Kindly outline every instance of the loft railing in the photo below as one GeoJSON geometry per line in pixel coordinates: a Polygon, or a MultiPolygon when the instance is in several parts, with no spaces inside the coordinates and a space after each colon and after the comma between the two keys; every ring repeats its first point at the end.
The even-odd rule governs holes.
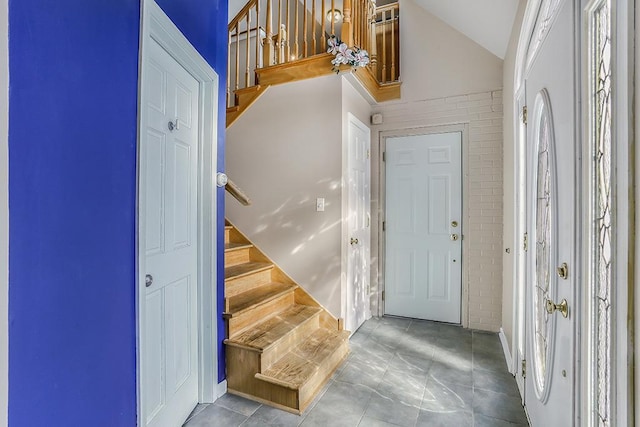
{"type": "Polygon", "coordinates": [[[376,54],[377,52],[376,63],[372,70],[377,79],[380,83],[397,82],[400,71],[399,54],[399,5],[397,2],[376,8],[375,15],[376,54]]]}
{"type": "Polygon", "coordinates": [[[235,94],[239,91],[259,84],[256,71],[268,67],[297,61],[326,53],[328,40],[331,35],[338,35],[348,46],[357,46],[370,52],[369,72],[381,83],[397,81],[399,75],[398,10],[398,3],[377,8],[373,0],[250,0],[228,25],[228,39],[229,51],[227,93],[227,107],[233,107],[237,103],[235,94]],[[342,19],[330,19],[341,6],[342,19]]]}

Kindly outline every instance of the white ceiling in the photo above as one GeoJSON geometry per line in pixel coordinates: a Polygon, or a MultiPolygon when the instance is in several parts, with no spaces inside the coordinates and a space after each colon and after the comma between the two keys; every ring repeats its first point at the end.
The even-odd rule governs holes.
{"type": "Polygon", "coordinates": [[[503,60],[508,46],[512,27],[520,0],[414,0],[426,10],[476,42],[503,60]]]}

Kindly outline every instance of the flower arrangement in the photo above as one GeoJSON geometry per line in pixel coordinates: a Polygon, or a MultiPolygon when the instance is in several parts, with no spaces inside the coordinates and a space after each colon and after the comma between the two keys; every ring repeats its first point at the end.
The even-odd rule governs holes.
{"type": "Polygon", "coordinates": [[[331,35],[328,41],[328,51],[326,52],[336,56],[331,62],[333,66],[332,70],[338,73],[340,65],[349,65],[352,67],[364,67],[370,63],[369,56],[367,51],[356,46],[349,48],[346,43],[343,42],[334,35],[331,35]]]}

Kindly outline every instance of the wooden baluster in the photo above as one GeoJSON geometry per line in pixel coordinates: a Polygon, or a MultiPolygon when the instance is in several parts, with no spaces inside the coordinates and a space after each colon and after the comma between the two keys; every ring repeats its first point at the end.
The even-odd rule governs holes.
{"type": "Polygon", "coordinates": [[[295,19],[294,17],[295,23],[295,33],[294,37],[295,55],[295,56],[296,61],[299,57],[299,41],[298,43],[299,37],[299,9],[298,4],[299,6],[299,0],[294,0],[295,4],[295,19]]]}
{"type": "Polygon", "coordinates": [[[357,44],[358,46],[362,46],[362,43],[361,30],[363,18],[362,19],[363,13],[363,1],[361,0],[357,0],[358,2],[358,11],[357,32],[357,39],[358,37],[357,44]]]}
{"type": "Polygon", "coordinates": [[[335,24],[334,20],[335,6],[335,0],[331,0],[331,14],[332,12],[330,24],[331,28],[331,35],[335,35],[335,24]]]}
{"type": "Polygon", "coordinates": [[[352,0],[351,20],[352,24],[352,43],[348,45],[350,46],[355,45],[358,43],[357,37],[358,19],[358,10],[359,0],[352,0]]]}
{"type": "Polygon", "coordinates": [[[282,27],[282,0],[278,0],[278,23],[277,25],[278,33],[276,45],[277,50],[276,55],[276,64],[280,64],[284,62],[283,58],[283,45],[282,34],[283,36],[282,27]]]}
{"type": "Polygon", "coordinates": [[[311,27],[312,41],[312,55],[314,55],[317,53],[316,38],[316,20],[317,22],[316,15],[316,0],[312,0],[312,23],[311,27]]]}
{"type": "Polygon", "coordinates": [[[390,12],[391,14],[391,30],[390,34],[391,38],[391,81],[396,81],[396,76],[395,53],[395,9],[392,8],[390,12]]]}
{"type": "Polygon", "coordinates": [[[304,0],[303,5],[303,57],[307,57],[308,53],[307,34],[307,0],[304,0]]]}
{"type": "Polygon", "coordinates": [[[386,69],[387,58],[386,53],[386,32],[387,28],[386,11],[383,11],[382,14],[382,52],[382,83],[385,83],[387,78],[386,75],[387,72],[386,69]]]}
{"type": "Polygon", "coordinates": [[[261,68],[260,63],[260,48],[261,44],[260,31],[260,1],[256,1],[256,18],[255,41],[256,48],[255,53],[255,58],[254,80],[255,84],[258,84],[257,78],[257,74],[255,71],[259,68],[261,68]]]}
{"type": "Polygon", "coordinates": [[[265,67],[273,65],[274,51],[273,46],[272,19],[272,0],[267,0],[266,17],[266,30],[265,28],[266,35],[264,40],[263,53],[263,66],[265,67]]]}
{"type": "Polygon", "coordinates": [[[248,10],[246,17],[246,28],[247,26],[246,35],[246,47],[245,45],[246,53],[246,58],[245,56],[246,61],[245,82],[245,87],[250,87],[250,13],[248,10]]]}
{"type": "Polygon", "coordinates": [[[341,40],[349,46],[353,46],[353,33],[351,13],[351,8],[352,0],[344,0],[343,5],[343,20],[341,36],[341,40]]]}
{"type": "MultiPolygon", "coordinates": [[[[228,58],[227,65],[227,89],[226,87],[227,95],[227,107],[233,106],[231,103],[231,58],[228,58]]],[[[228,53],[230,56],[232,42],[231,41],[231,31],[229,31],[228,34],[228,53]]]]}
{"type": "MultiPolygon", "coordinates": [[[[290,0],[286,0],[286,29],[288,36],[285,40],[285,44],[286,48],[285,53],[285,62],[289,62],[291,54],[290,53],[290,41],[289,41],[291,33],[290,28],[290,0]]],[[[297,0],[293,0],[296,1],[297,3],[297,0]]]]}
{"type": "Polygon", "coordinates": [[[326,33],[325,29],[326,25],[325,23],[326,17],[326,13],[325,0],[322,0],[322,7],[321,11],[322,11],[320,18],[320,22],[322,23],[320,27],[321,29],[321,49],[326,50],[326,38],[325,33],[326,33]]]}
{"type": "Polygon", "coordinates": [[[376,26],[377,28],[376,21],[376,13],[374,7],[372,14],[372,18],[370,22],[370,46],[369,50],[370,58],[370,66],[374,76],[377,78],[377,45],[376,26]]]}
{"type": "Polygon", "coordinates": [[[239,90],[239,83],[240,75],[239,70],[240,66],[239,57],[240,59],[239,43],[240,35],[239,28],[239,24],[240,20],[235,26],[236,41],[235,46],[236,46],[235,59],[235,90],[239,90]]]}

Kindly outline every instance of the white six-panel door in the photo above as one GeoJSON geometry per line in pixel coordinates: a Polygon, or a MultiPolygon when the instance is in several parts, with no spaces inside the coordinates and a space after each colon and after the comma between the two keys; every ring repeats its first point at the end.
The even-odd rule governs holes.
{"type": "Polygon", "coordinates": [[[386,138],[386,193],[385,314],[455,323],[461,323],[462,259],[462,215],[461,132],[444,133],[386,138]]]}
{"type": "Polygon", "coordinates": [[[198,195],[198,157],[199,83],[157,43],[151,41],[146,47],[146,62],[143,68],[141,113],[143,126],[141,130],[140,151],[142,169],[140,193],[144,224],[145,278],[140,295],[144,297],[144,313],[141,319],[142,347],[140,355],[142,371],[141,380],[143,414],[141,418],[145,426],[173,426],[181,425],[198,401],[198,195]]]}
{"type": "Polygon", "coordinates": [[[370,129],[353,116],[349,114],[348,141],[348,241],[346,242],[348,258],[347,265],[347,310],[345,321],[347,330],[355,332],[370,315],[369,293],[370,273],[370,202],[370,129]]]}

